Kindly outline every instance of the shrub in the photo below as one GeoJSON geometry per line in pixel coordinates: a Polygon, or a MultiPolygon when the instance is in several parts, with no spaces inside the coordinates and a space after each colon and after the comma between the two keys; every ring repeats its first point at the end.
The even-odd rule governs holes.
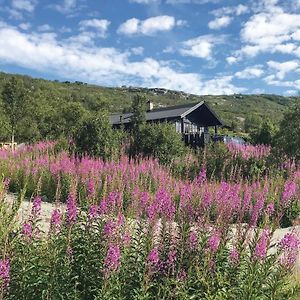
{"type": "Polygon", "coordinates": [[[96,116],[92,116],[83,121],[82,124],[75,134],[74,141],[76,149],[76,153],[81,156],[86,155],[97,157],[97,156],[107,160],[111,159],[115,155],[120,153],[121,149],[122,133],[113,130],[108,117],[107,112],[101,110],[96,116]]]}
{"type": "Polygon", "coordinates": [[[137,128],[133,134],[133,141],[131,147],[135,150],[131,151],[136,155],[140,154],[144,156],[153,156],[159,159],[160,162],[165,164],[169,163],[173,160],[179,158],[186,151],[185,146],[182,140],[180,135],[175,131],[174,127],[170,124],[152,123],[153,124],[144,124],[137,128]]]}

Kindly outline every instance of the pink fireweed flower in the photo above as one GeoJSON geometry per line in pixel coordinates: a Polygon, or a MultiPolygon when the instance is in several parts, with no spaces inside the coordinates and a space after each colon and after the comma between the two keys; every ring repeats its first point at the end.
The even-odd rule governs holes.
{"type": "Polygon", "coordinates": [[[273,215],[275,211],[274,203],[272,202],[273,203],[269,203],[266,208],[265,211],[266,215],[269,216],[273,215]]]}
{"type": "Polygon", "coordinates": [[[70,225],[75,223],[76,222],[78,210],[76,205],[76,201],[75,197],[73,193],[69,193],[67,200],[67,220],[70,225]]]}
{"type": "Polygon", "coordinates": [[[230,264],[234,266],[239,264],[240,259],[240,255],[237,249],[235,247],[231,249],[229,253],[229,256],[228,260],[230,264]]]}
{"type": "Polygon", "coordinates": [[[172,266],[173,268],[176,262],[177,250],[175,249],[171,249],[168,253],[167,265],[171,268],[172,266]]]}
{"type": "Polygon", "coordinates": [[[207,175],[207,173],[206,168],[202,168],[199,174],[196,179],[196,183],[198,184],[202,184],[206,181],[207,175]]]}
{"type": "Polygon", "coordinates": [[[207,242],[207,250],[214,254],[215,253],[216,253],[219,247],[221,240],[221,234],[218,232],[214,232],[210,237],[207,242]]]}
{"type": "Polygon", "coordinates": [[[265,258],[267,254],[268,246],[270,238],[270,232],[268,229],[264,229],[260,237],[259,238],[255,248],[253,256],[255,261],[256,259],[257,261],[265,259],[265,258]]]}
{"type": "Polygon", "coordinates": [[[32,224],[29,222],[27,222],[23,224],[22,229],[22,235],[27,237],[30,238],[32,237],[33,231],[32,224]]]}
{"type": "Polygon", "coordinates": [[[190,235],[189,236],[188,243],[189,241],[189,246],[191,250],[195,250],[198,244],[198,237],[196,232],[195,231],[191,231],[190,235]]]}
{"type": "Polygon", "coordinates": [[[279,249],[282,250],[293,250],[298,249],[300,245],[300,241],[297,235],[296,234],[291,232],[286,234],[285,235],[278,244],[279,249]]]}
{"type": "Polygon", "coordinates": [[[91,197],[95,196],[95,181],[93,179],[89,179],[86,184],[86,187],[88,196],[93,196],[91,197]]]}
{"type": "Polygon", "coordinates": [[[124,246],[126,246],[126,247],[130,245],[131,241],[131,237],[130,233],[127,232],[126,231],[122,237],[122,241],[124,246]]]}
{"type": "Polygon", "coordinates": [[[109,245],[108,250],[106,256],[104,260],[105,272],[107,275],[112,272],[116,271],[119,268],[120,264],[121,253],[120,248],[118,245],[111,245],[113,244],[109,245]]]}
{"type": "Polygon", "coordinates": [[[52,213],[50,223],[50,227],[54,232],[60,229],[60,228],[62,221],[62,217],[59,209],[54,209],[52,213]]]}
{"type": "Polygon", "coordinates": [[[10,279],[10,261],[7,259],[3,260],[0,260],[0,288],[1,286],[5,288],[9,285],[10,279]]]}
{"type": "Polygon", "coordinates": [[[97,205],[93,204],[92,204],[89,209],[89,211],[88,215],[90,220],[94,220],[98,217],[99,213],[99,207],[97,205]]]}
{"type": "Polygon", "coordinates": [[[279,258],[279,262],[281,266],[288,269],[294,266],[296,262],[298,255],[300,243],[299,237],[294,233],[292,231],[291,233],[287,233],[281,240],[278,244],[278,248],[281,252],[282,253],[279,258]]]}
{"type": "Polygon", "coordinates": [[[296,183],[292,181],[288,182],[286,182],[284,186],[284,190],[282,196],[282,202],[283,206],[284,206],[288,205],[290,201],[295,195],[297,191],[298,187],[296,183]]]}
{"type": "Polygon", "coordinates": [[[32,209],[31,211],[31,215],[33,218],[34,219],[38,217],[39,217],[39,216],[41,212],[41,206],[42,200],[40,196],[36,196],[33,201],[32,209]]]}
{"type": "Polygon", "coordinates": [[[152,270],[157,269],[158,269],[160,261],[158,247],[154,247],[149,253],[147,258],[147,262],[150,267],[152,270]]]}
{"type": "Polygon", "coordinates": [[[117,224],[113,221],[111,220],[109,220],[104,224],[103,229],[103,235],[108,238],[109,237],[111,237],[115,232],[117,228],[117,224]]]}

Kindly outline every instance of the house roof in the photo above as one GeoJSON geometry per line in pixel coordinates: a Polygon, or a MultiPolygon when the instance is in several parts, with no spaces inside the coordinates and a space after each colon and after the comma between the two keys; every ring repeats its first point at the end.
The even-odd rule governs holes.
{"type": "MultiPolygon", "coordinates": [[[[223,123],[207,105],[204,101],[197,103],[191,103],[187,104],[168,107],[160,108],[156,108],[146,112],[146,121],[165,120],[178,118],[179,119],[183,118],[195,111],[200,107],[205,106],[213,116],[216,120],[218,124],[215,125],[222,125],[223,123]]],[[[132,113],[118,113],[110,115],[110,122],[114,125],[126,124],[131,122],[132,113]]]]}

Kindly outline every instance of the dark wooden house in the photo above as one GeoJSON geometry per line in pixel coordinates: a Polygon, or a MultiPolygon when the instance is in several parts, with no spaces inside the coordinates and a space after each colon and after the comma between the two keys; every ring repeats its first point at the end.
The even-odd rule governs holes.
{"type": "MultiPolygon", "coordinates": [[[[174,130],[183,136],[184,141],[188,144],[194,146],[200,146],[208,142],[210,137],[209,134],[209,127],[213,127],[216,134],[218,126],[223,126],[223,122],[218,117],[215,113],[205,102],[193,103],[181,105],[162,108],[154,108],[152,103],[148,101],[148,109],[146,112],[146,122],[166,122],[174,124],[174,130]]],[[[127,130],[131,125],[131,121],[132,113],[118,113],[110,116],[110,120],[113,126],[117,128],[123,125],[127,130]]]]}

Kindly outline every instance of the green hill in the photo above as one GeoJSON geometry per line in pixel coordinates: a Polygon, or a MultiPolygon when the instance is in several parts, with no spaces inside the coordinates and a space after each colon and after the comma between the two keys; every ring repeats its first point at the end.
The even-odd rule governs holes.
{"type": "MultiPolygon", "coordinates": [[[[36,131],[35,135],[40,135],[43,139],[48,131],[40,127],[47,126],[44,123],[48,124],[55,120],[59,123],[60,113],[64,111],[64,108],[71,104],[75,104],[89,111],[95,111],[103,107],[107,108],[110,112],[123,111],[129,111],[133,96],[138,93],[144,95],[149,99],[153,101],[156,107],[160,107],[187,103],[192,102],[206,101],[217,113],[225,123],[229,125],[235,123],[237,127],[242,129],[245,118],[250,115],[256,115],[264,119],[269,118],[274,122],[280,121],[285,110],[296,98],[294,97],[286,97],[275,95],[243,95],[239,94],[214,96],[210,95],[200,96],[177,91],[157,88],[119,87],[114,88],[110,87],[104,87],[78,82],[62,82],[39,79],[35,79],[28,76],[16,75],[0,73],[0,93],[5,83],[13,76],[19,78],[30,92],[31,115],[27,115],[27,119],[31,119],[31,129],[36,131]]],[[[0,108],[0,118],[5,126],[5,116],[0,108]]],[[[2,128],[0,135],[3,139],[7,134],[6,131],[2,128]]]]}

